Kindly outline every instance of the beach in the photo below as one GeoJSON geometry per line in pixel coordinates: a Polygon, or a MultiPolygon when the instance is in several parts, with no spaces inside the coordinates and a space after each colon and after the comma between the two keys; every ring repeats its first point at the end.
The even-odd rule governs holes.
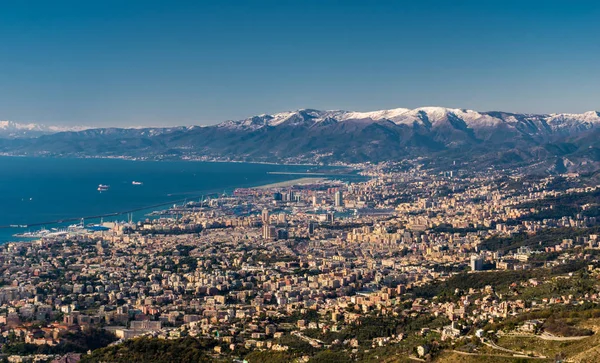
{"type": "Polygon", "coordinates": [[[268,184],[260,186],[255,187],[254,189],[278,188],[288,187],[296,185],[311,184],[321,182],[327,179],[326,178],[316,177],[303,177],[305,178],[300,178],[287,181],[280,182],[268,184]]]}

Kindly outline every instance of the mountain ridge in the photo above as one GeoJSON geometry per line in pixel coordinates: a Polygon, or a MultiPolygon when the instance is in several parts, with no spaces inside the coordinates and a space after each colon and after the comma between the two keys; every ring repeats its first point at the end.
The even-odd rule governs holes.
{"type": "Polygon", "coordinates": [[[239,120],[229,120],[216,125],[221,127],[268,126],[277,126],[284,123],[292,117],[303,116],[312,118],[317,122],[327,118],[331,118],[341,121],[365,119],[376,121],[387,119],[397,124],[405,124],[409,125],[415,122],[421,122],[427,124],[427,120],[434,120],[438,121],[450,115],[455,115],[464,120],[469,121],[469,126],[495,124],[503,122],[510,123],[517,123],[519,119],[556,121],[561,120],[572,120],[593,123],[600,123],[600,111],[588,111],[580,114],[564,113],[537,114],[533,113],[516,113],[500,111],[489,111],[481,112],[467,109],[428,106],[412,109],[400,108],[372,111],[320,110],[312,109],[302,109],[271,114],[262,114],[239,120]]]}
{"type": "Polygon", "coordinates": [[[0,137],[34,137],[49,134],[67,131],[82,131],[88,128],[81,126],[66,126],[48,125],[36,123],[22,123],[6,120],[0,120],[0,137]]]}
{"type": "Polygon", "coordinates": [[[422,107],[414,109],[400,108],[363,112],[355,111],[303,109],[272,114],[262,114],[235,121],[230,120],[212,126],[190,126],[135,128],[92,128],[80,131],[67,131],[27,138],[0,139],[0,152],[4,155],[99,157],[119,157],[153,159],[183,159],[235,161],[337,163],[377,162],[410,158],[428,158],[432,160],[457,159],[480,165],[540,164],[549,170],[584,170],[600,168],[600,146],[595,142],[600,135],[600,111],[590,111],[580,114],[565,113],[545,114],[523,114],[500,111],[480,112],[466,109],[439,107],[422,107]]]}
{"type": "Polygon", "coordinates": [[[25,132],[40,132],[46,134],[62,132],[81,131],[92,129],[170,129],[182,128],[242,126],[254,124],[273,126],[278,126],[294,116],[305,114],[309,115],[319,121],[324,118],[332,118],[338,121],[357,120],[368,120],[377,121],[386,119],[398,124],[409,124],[416,121],[421,121],[425,118],[430,119],[432,115],[438,118],[444,117],[450,114],[458,114],[462,117],[469,116],[467,119],[485,124],[485,121],[490,121],[489,117],[497,122],[501,121],[507,117],[531,119],[547,119],[556,123],[557,120],[577,120],[583,122],[600,123],[600,111],[593,110],[582,113],[518,113],[502,111],[477,111],[470,109],[433,106],[425,106],[413,109],[405,108],[398,108],[370,111],[320,110],[307,108],[270,114],[262,114],[253,116],[240,120],[227,120],[213,125],[145,126],[120,127],[116,126],[101,127],[87,126],[63,126],[34,123],[24,123],[6,120],[0,121],[0,132],[20,131],[25,132]],[[266,124],[256,120],[271,121],[266,124]]]}

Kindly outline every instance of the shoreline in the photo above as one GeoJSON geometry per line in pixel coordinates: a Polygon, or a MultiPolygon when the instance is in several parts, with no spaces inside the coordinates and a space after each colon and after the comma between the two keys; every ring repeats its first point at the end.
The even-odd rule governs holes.
{"type": "Polygon", "coordinates": [[[25,155],[5,153],[0,153],[0,157],[29,158],[43,158],[66,159],[87,159],[116,160],[142,162],[169,162],[173,161],[186,162],[224,163],[249,164],[284,166],[297,166],[320,167],[350,167],[356,170],[354,167],[344,164],[328,164],[304,162],[300,163],[282,163],[278,162],[256,161],[230,160],[209,159],[207,160],[192,158],[179,158],[171,159],[149,158],[143,158],[123,156],[67,156],[45,155],[25,155]]]}
{"type": "MultiPolygon", "coordinates": [[[[197,195],[190,195],[185,198],[159,203],[149,205],[115,212],[109,212],[91,216],[68,217],[51,221],[37,222],[29,224],[10,225],[0,225],[0,230],[12,229],[15,230],[22,230],[31,228],[65,224],[67,223],[80,221],[81,219],[88,220],[95,220],[107,217],[114,217],[156,208],[163,211],[164,207],[179,203],[183,203],[191,199],[219,195],[219,192],[209,191],[202,193],[199,191],[197,195]]],[[[231,192],[238,188],[257,189],[280,188],[321,182],[329,179],[326,177],[303,177],[280,182],[270,183],[247,187],[237,187],[231,188],[231,192]]],[[[267,174],[278,175],[294,175],[297,173],[275,173],[267,172],[267,174]]],[[[7,241],[0,241],[1,245],[7,241]]],[[[133,222],[141,220],[139,219],[133,222]]],[[[297,174],[302,175],[302,173],[297,174]]]]}
{"type": "Polygon", "coordinates": [[[320,172],[288,172],[282,171],[280,172],[267,172],[267,174],[276,175],[302,175],[323,176],[327,176],[346,175],[350,175],[348,174],[332,174],[320,172]]]}
{"type": "MultiPolygon", "coordinates": [[[[48,225],[68,223],[70,222],[79,221],[82,219],[86,220],[90,220],[107,217],[112,217],[147,210],[186,201],[191,198],[186,198],[184,199],[180,199],[168,202],[160,203],[148,206],[141,207],[130,209],[123,211],[113,212],[91,216],[83,217],[70,217],[62,219],[52,221],[44,222],[37,222],[30,224],[23,224],[24,227],[16,227],[13,225],[4,225],[0,226],[0,229],[23,229],[32,227],[36,227],[48,225]]],[[[213,193],[209,193],[202,195],[205,196],[218,195],[218,191],[213,193]]]]}
{"type": "MultiPolygon", "coordinates": [[[[251,189],[266,189],[273,188],[292,187],[290,186],[309,184],[320,182],[327,180],[327,178],[321,177],[302,177],[304,178],[299,178],[281,182],[273,183],[262,185],[250,188],[251,189]]],[[[291,173],[287,175],[295,175],[291,173]]]]}

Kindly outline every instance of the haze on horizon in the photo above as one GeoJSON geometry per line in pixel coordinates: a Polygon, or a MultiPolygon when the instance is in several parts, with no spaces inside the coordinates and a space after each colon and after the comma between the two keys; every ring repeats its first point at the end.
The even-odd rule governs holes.
{"type": "Polygon", "coordinates": [[[557,1],[463,1],[459,4],[443,1],[291,1],[126,1],[110,0],[99,2],[33,0],[0,4],[0,83],[0,120],[66,125],[119,126],[212,124],[229,119],[239,120],[252,115],[305,108],[367,111],[400,107],[441,106],[487,111],[494,110],[533,113],[578,113],[600,109],[600,42],[596,41],[600,30],[600,3],[588,1],[569,3],[557,1]]]}

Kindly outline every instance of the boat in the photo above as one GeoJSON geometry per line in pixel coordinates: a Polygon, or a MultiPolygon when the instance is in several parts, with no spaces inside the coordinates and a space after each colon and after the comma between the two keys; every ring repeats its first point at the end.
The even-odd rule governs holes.
{"type": "Polygon", "coordinates": [[[98,192],[99,190],[100,192],[109,190],[110,186],[108,185],[99,184],[98,189],[97,187],[98,192]]]}
{"type": "Polygon", "coordinates": [[[143,182],[136,181],[132,181],[132,185],[143,185],[143,182]]]}

